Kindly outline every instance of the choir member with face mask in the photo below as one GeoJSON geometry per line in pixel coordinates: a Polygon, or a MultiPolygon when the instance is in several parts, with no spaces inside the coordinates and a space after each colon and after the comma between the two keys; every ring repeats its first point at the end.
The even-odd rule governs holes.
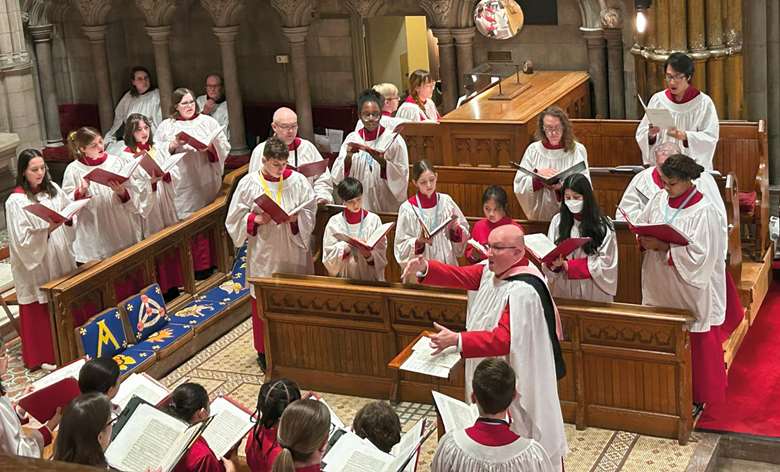
{"type": "MultiPolygon", "coordinates": [[[[508,199],[505,191],[501,186],[491,185],[484,191],[482,199],[484,218],[475,223],[471,233],[471,238],[483,246],[487,245],[490,232],[497,227],[514,223],[508,213],[508,199]]],[[[485,259],[486,255],[483,254],[470,245],[466,245],[465,253],[467,260],[472,263],[477,263],[485,259]]]]}
{"type": "Polygon", "coordinates": [[[409,95],[405,101],[398,107],[396,117],[413,122],[423,122],[428,121],[437,122],[441,119],[435,104],[432,99],[435,83],[431,77],[429,72],[424,70],[416,70],[409,75],[409,95]]]}
{"type": "Polygon", "coordinates": [[[563,184],[564,200],[559,213],[553,217],[548,230],[548,237],[557,244],[569,238],[578,237],[590,237],[591,241],[576,250],[565,259],[561,256],[551,264],[547,264],[542,268],[548,278],[552,295],[556,297],[603,302],[612,302],[617,291],[618,263],[618,251],[616,234],[611,221],[603,215],[595,199],[590,183],[586,177],[580,174],[574,174],[565,179],[563,184]]]}
{"type": "Polygon", "coordinates": [[[137,66],[132,68],[130,76],[130,88],[123,96],[117,105],[115,110],[114,121],[111,127],[106,133],[105,146],[117,154],[124,148],[120,145],[116,147],[112,145],[123,137],[122,127],[129,116],[135,113],[141,114],[149,118],[153,132],[162,120],[159,91],[154,85],[149,71],[145,67],[137,66]]]}
{"type": "MultiPolygon", "coordinates": [[[[523,168],[547,178],[567,169],[580,162],[585,162],[587,167],[587,151],[581,143],[577,142],[567,115],[557,105],[549,108],[539,115],[538,126],[536,133],[537,140],[528,146],[520,164],[523,168]]],[[[548,185],[539,179],[518,171],[514,181],[514,191],[528,220],[548,221],[558,212],[561,199],[561,182],[548,185]]],[[[590,180],[587,168],[582,173],[590,180]]]]}
{"type": "Polygon", "coordinates": [[[228,109],[226,99],[224,92],[224,81],[221,75],[214,73],[207,76],[205,82],[205,86],[206,94],[197,97],[196,102],[202,113],[213,117],[220,125],[225,126],[225,135],[228,140],[230,138],[228,109]]]}

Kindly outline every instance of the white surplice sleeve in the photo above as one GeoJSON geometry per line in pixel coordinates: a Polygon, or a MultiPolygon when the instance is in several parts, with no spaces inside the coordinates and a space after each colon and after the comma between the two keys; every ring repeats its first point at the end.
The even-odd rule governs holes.
{"type": "MultiPolygon", "coordinates": [[[[333,183],[331,174],[329,169],[326,168],[324,172],[313,181],[312,186],[317,199],[324,199],[329,204],[333,204],[333,183]]],[[[306,152],[315,157],[311,162],[314,162],[325,160],[314,144],[306,141],[306,152]]],[[[252,157],[254,160],[254,152],[252,157]]]]}
{"type": "Polygon", "coordinates": [[[704,288],[711,279],[718,255],[713,255],[708,249],[712,247],[723,247],[713,240],[720,235],[720,224],[714,206],[700,212],[699,221],[695,224],[693,234],[688,234],[691,243],[686,246],[671,245],[669,250],[675,269],[685,283],[697,288],[704,288]]]}
{"type": "MultiPolygon", "coordinates": [[[[356,139],[357,133],[351,132],[345,139],[340,149],[339,154],[332,167],[331,174],[334,186],[338,185],[345,177],[345,161],[347,154],[347,147],[350,142],[359,142],[359,139],[356,139]]],[[[354,160],[354,158],[357,153],[352,155],[354,160]]]]}
{"type": "MultiPolygon", "coordinates": [[[[661,133],[665,130],[661,130],[652,146],[649,142],[649,132],[651,124],[647,115],[648,114],[644,114],[642,119],[639,124],[636,131],[635,136],[636,141],[640,149],[642,156],[643,164],[648,165],[653,165],[655,161],[652,151],[653,146],[661,139],[661,133]]],[[[657,108],[663,106],[656,92],[651,98],[647,105],[648,108],[657,108]]]]}
{"type": "MultiPolygon", "coordinates": [[[[452,214],[456,214],[456,225],[460,228],[462,236],[460,242],[450,241],[455,258],[463,256],[465,250],[466,242],[470,237],[470,227],[464,215],[455,201],[448,194],[439,194],[445,206],[446,211],[445,215],[448,216],[452,214]]],[[[444,230],[444,234],[449,240],[449,230],[444,230]]]]}
{"type": "Polygon", "coordinates": [[[417,239],[421,234],[421,228],[420,223],[415,213],[415,208],[407,201],[402,204],[399,209],[397,223],[395,228],[394,253],[397,262],[403,267],[410,260],[415,257],[415,246],[417,239]]]}
{"type": "Polygon", "coordinates": [[[232,197],[227,214],[225,224],[228,233],[233,241],[235,247],[241,247],[248,238],[247,228],[248,222],[248,216],[254,203],[254,196],[252,192],[251,174],[247,174],[240,180],[232,197]]]}
{"type": "Polygon", "coordinates": [[[154,142],[157,149],[169,150],[170,144],[175,138],[176,133],[175,124],[173,117],[160,122],[154,133],[154,142]]]}
{"type": "Polygon", "coordinates": [[[15,250],[16,255],[28,271],[32,271],[42,263],[48,250],[49,224],[42,219],[24,210],[24,206],[32,204],[30,200],[20,194],[11,194],[6,202],[5,209],[9,243],[15,250]]]}
{"type": "Polygon", "coordinates": [[[114,119],[113,123],[109,130],[104,133],[105,141],[108,144],[117,141],[114,135],[124,123],[125,119],[127,118],[129,106],[132,96],[128,90],[123,96],[115,108],[114,119]]]}
{"type": "MultiPolygon", "coordinates": [[[[514,179],[513,190],[526,216],[530,218],[534,213],[534,206],[536,197],[533,187],[533,177],[518,170],[514,179]]],[[[526,148],[526,149],[520,164],[522,168],[532,171],[537,167],[537,155],[533,150],[533,143],[526,148]]],[[[544,192],[543,188],[537,192],[544,192]]]]}
{"type": "MultiPolygon", "coordinates": [[[[293,242],[298,246],[304,249],[308,250],[310,245],[310,238],[316,222],[317,203],[315,199],[297,213],[298,216],[297,221],[298,233],[292,236],[293,242]]],[[[296,197],[293,208],[315,197],[314,191],[306,179],[302,175],[298,174],[301,179],[295,187],[296,197]]]]}
{"type": "Polygon", "coordinates": [[[346,228],[343,222],[343,217],[340,213],[331,217],[324,231],[322,247],[322,260],[323,264],[331,276],[338,276],[352,256],[348,258],[344,257],[346,253],[351,252],[351,246],[346,242],[340,241],[334,237],[335,232],[345,233],[346,228]]]}
{"type": "Polygon", "coordinates": [[[614,229],[607,229],[605,237],[596,254],[587,256],[588,262],[588,270],[595,285],[609,295],[615,296],[617,292],[618,280],[618,249],[616,233],[614,229]]]}
{"type": "Polygon", "coordinates": [[[218,156],[220,169],[224,169],[224,165],[230,151],[231,147],[227,136],[224,130],[219,133],[213,141],[213,146],[218,156]]]}
{"type": "Polygon", "coordinates": [[[685,130],[687,139],[687,147],[683,146],[683,150],[697,161],[697,163],[708,169],[713,169],[713,160],[715,151],[719,137],[719,122],[716,109],[710,97],[701,93],[700,98],[702,101],[698,125],[696,129],[692,130],[685,130]]]}
{"type": "Polygon", "coordinates": [[[391,192],[398,202],[406,200],[409,177],[409,163],[407,146],[402,136],[399,135],[385,153],[386,167],[387,185],[391,192]]]}
{"type": "Polygon", "coordinates": [[[638,190],[638,184],[644,177],[641,172],[634,176],[626,188],[616,210],[615,217],[615,221],[625,221],[620,209],[624,211],[632,221],[636,221],[639,215],[647,203],[643,199],[638,190]]]}
{"type": "MultiPolygon", "coordinates": [[[[384,279],[385,268],[387,264],[387,243],[388,245],[387,235],[378,242],[372,251],[372,256],[377,280],[383,281],[384,279]]],[[[369,213],[367,216],[367,234],[372,234],[383,224],[379,216],[373,213],[369,213]]]]}

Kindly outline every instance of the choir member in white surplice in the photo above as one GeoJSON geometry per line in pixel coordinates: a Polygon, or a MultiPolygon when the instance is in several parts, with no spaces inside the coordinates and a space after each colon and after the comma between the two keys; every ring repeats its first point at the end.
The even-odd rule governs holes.
{"type": "MultiPolygon", "coordinates": [[[[399,106],[400,98],[398,89],[393,83],[381,83],[371,87],[384,98],[384,104],[382,110],[382,116],[380,120],[380,124],[387,129],[394,130],[398,125],[410,121],[405,119],[395,116],[399,106]]],[[[356,125],[355,132],[363,127],[362,121],[358,120],[356,125]]]]}
{"type": "MultiPolygon", "coordinates": [[[[491,231],[497,227],[509,224],[516,224],[512,219],[508,212],[508,199],[506,191],[502,187],[495,185],[491,185],[485,189],[482,196],[483,212],[485,217],[476,222],[473,227],[471,233],[471,239],[483,246],[488,245],[488,237],[491,231]]],[[[471,244],[467,244],[465,252],[465,256],[469,263],[477,263],[485,259],[486,255],[474,248],[471,244]]]]}
{"type": "Polygon", "coordinates": [[[396,115],[397,118],[413,122],[438,122],[441,118],[435,104],[432,99],[435,82],[428,71],[422,70],[416,70],[409,75],[409,94],[405,101],[399,106],[396,115]]]}
{"type": "MultiPolygon", "coordinates": [[[[298,130],[297,114],[289,108],[283,107],[275,111],[271,125],[275,136],[282,140],[288,147],[290,154],[288,161],[288,167],[292,166],[293,170],[297,170],[299,166],[324,160],[322,156],[313,143],[297,136],[298,130]]],[[[333,203],[333,184],[330,170],[326,168],[320,176],[307,179],[313,187],[318,200],[318,204],[328,204],[333,203]]],[[[249,168],[249,173],[259,171],[262,167],[263,153],[265,142],[256,146],[252,153],[249,168]]]]}
{"type": "Polygon", "coordinates": [[[76,237],[73,246],[76,261],[82,263],[107,258],[141,240],[142,234],[139,199],[139,192],[132,178],[121,184],[114,184],[110,187],[91,181],[83,179],[91,170],[99,168],[121,175],[134,164],[129,158],[107,154],[104,150],[103,138],[94,128],[82,127],[68,136],[68,146],[73,160],[66,168],[63,179],[63,190],[74,200],[90,197],[90,201],[76,216],[76,237]]]}
{"type": "Polygon", "coordinates": [[[611,220],[603,215],[594,196],[590,182],[582,174],[574,174],[565,179],[563,184],[564,200],[560,213],[553,217],[548,230],[548,238],[557,244],[571,237],[590,237],[591,241],[570,254],[565,260],[562,256],[551,264],[544,264],[543,270],[549,281],[552,295],[556,297],[579,300],[587,300],[599,302],[612,302],[617,291],[618,281],[618,250],[616,234],[611,220]]]}
{"type": "Polygon", "coordinates": [[[105,135],[106,148],[113,154],[118,154],[123,148],[125,144],[121,140],[123,136],[122,127],[129,116],[134,113],[139,113],[149,118],[153,132],[162,120],[159,89],[154,86],[149,71],[143,66],[132,67],[130,81],[130,88],[120,100],[115,109],[114,120],[112,125],[105,135]]]}
{"type": "Polygon", "coordinates": [[[348,135],[332,168],[333,183],[336,185],[348,176],[354,177],[362,183],[364,190],[363,206],[367,210],[375,212],[397,212],[400,205],[406,198],[409,175],[409,163],[406,145],[402,137],[380,124],[383,99],[376,91],[370,89],[362,92],[357,101],[359,115],[364,127],[348,135]],[[356,149],[351,143],[368,147],[379,152],[372,154],[364,150],[356,149]]]}
{"type": "Polygon", "coordinates": [[[507,362],[501,359],[491,358],[481,361],[475,370],[472,385],[471,401],[477,404],[479,417],[474,425],[464,430],[448,431],[439,441],[431,466],[432,472],[552,472],[556,470],[544,448],[536,440],[521,437],[512,431],[507,416],[508,409],[517,396],[515,373],[507,362]]]}
{"type": "Polygon", "coordinates": [[[357,248],[344,241],[336,239],[335,234],[341,233],[362,241],[367,241],[371,236],[382,224],[380,217],[362,208],[362,197],[363,191],[362,184],[356,179],[347,176],[337,187],[337,192],[345,207],[344,211],[331,217],[324,231],[322,247],[323,251],[322,261],[331,276],[345,277],[351,279],[371,281],[385,281],[384,272],[387,262],[387,237],[383,237],[371,251],[361,248],[357,248]]]}
{"type": "Polygon", "coordinates": [[[230,136],[228,107],[224,91],[224,80],[220,74],[213,73],[206,76],[206,94],[197,97],[196,102],[199,108],[203,114],[213,117],[221,126],[225,126],[225,135],[228,140],[230,136]]]}
{"type": "Polygon", "coordinates": [[[51,333],[47,295],[39,289],[41,285],[68,273],[76,268],[72,247],[74,236],[71,222],[66,225],[51,224],[24,209],[28,205],[39,203],[59,212],[72,201],[61,188],[51,181],[44,159],[39,151],[29,148],[18,156],[16,186],[5,202],[6,227],[8,231],[11,269],[19,305],[22,355],[25,366],[29,369],[36,369],[43,364],[54,364],[56,360],[51,333]]]}
{"type": "Polygon", "coordinates": [[[437,175],[433,166],[425,160],[415,162],[412,171],[413,182],[418,191],[401,205],[398,214],[394,245],[394,253],[397,261],[402,267],[410,260],[420,255],[452,265],[458,265],[458,258],[464,254],[465,245],[470,236],[468,223],[455,201],[449,195],[435,191],[437,175]],[[457,217],[446,228],[431,238],[426,238],[420,220],[424,221],[429,230],[433,230],[453,215],[457,217]]]}
{"type": "Polygon", "coordinates": [[[471,399],[471,386],[477,358],[502,357],[506,359],[518,375],[518,395],[508,409],[514,421],[509,427],[518,435],[538,441],[548,453],[555,470],[561,470],[562,460],[568,450],[557,390],[557,380],[565,376],[565,367],[561,353],[559,339],[561,331],[557,309],[547,287],[542,273],[529,263],[525,255],[523,230],[516,225],[504,225],[493,230],[489,236],[488,263],[457,267],[419,257],[407,263],[403,278],[416,274],[424,284],[469,290],[465,333],[455,333],[437,324],[438,333],[431,338],[434,346],[439,351],[454,345],[466,360],[465,366],[466,400],[471,399]]]}
{"type": "Polygon", "coordinates": [[[647,108],[665,108],[669,110],[674,120],[675,128],[661,129],[650,122],[647,115],[643,117],[636,131],[636,140],[642,152],[643,162],[647,165],[653,165],[653,146],[669,141],[674,141],[681,145],[684,154],[688,155],[707,170],[713,170],[713,159],[719,136],[719,122],[716,109],[711,98],[694,87],[690,84],[694,71],[693,60],[685,54],[680,52],[671,54],[664,64],[665,77],[669,87],[653,95],[647,104],[647,108]]]}
{"type": "MultiPolygon", "coordinates": [[[[289,151],[287,145],[275,136],[266,140],[262,170],[248,174],[240,180],[231,201],[226,220],[226,227],[236,247],[240,247],[248,240],[247,267],[247,277],[269,277],[275,272],[313,274],[313,263],[309,245],[315,222],[316,204],[314,192],[304,176],[286,168],[289,151]],[[265,194],[287,212],[309,201],[310,203],[284,223],[277,223],[255,203],[256,199],[265,194]]],[[[254,346],[258,354],[258,363],[265,369],[263,326],[258,314],[254,288],[250,287],[252,299],[254,346]]]]}
{"type": "Polygon", "coordinates": [[[691,242],[685,246],[667,243],[651,237],[640,237],[640,244],[645,250],[642,267],[642,304],[687,309],[695,317],[688,327],[691,343],[693,398],[695,404],[721,401],[725,398],[726,378],[719,328],[725,318],[724,309],[713,302],[713,291],[725,292],[724,269],[722,264],[725,241],[718,210],[691,182],[702,173],[704,168],[688,157],[680,154],[668,157],[659,172],[667,192],[659,192],[654,195],[638,218],[638,223],[671,224],[685,234],[691,242]]]}
{"type": "MultiPolygon", "coordinates": [[[[580,162],[586,162],[586,169],[580,172],[590,180],[589,172],[587,168],[587,152],[585,147],[575,139],[568,115],[556,105],[549,108],[539,115],[536,141],[527,147],[520,164],[523,168],[534,172],[544,177],[549,177],[567,169],[580,162]]],[[[514,180],[514,192],[528,220],[548,221],[557,213],[561,202],[560,181],[547,186],[543,181],[518,171],[514,180]]]]}

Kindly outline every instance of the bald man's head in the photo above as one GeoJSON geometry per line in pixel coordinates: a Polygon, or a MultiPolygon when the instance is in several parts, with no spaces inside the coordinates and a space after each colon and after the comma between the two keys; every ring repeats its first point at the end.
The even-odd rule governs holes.
{"type": "Polygon", "coordinates": [[[297,115],[294,111],[287,107],[283,107],[276,110],[273,116],[272,127],[274,134],[282,140],[285,144],[290,145],[294,140],[297,135],[298,131],[297,115]]]}
{"type": "Polygon", "coordinates": [[[488,268],[498,275],[502,274],[523,258],[525,254],[524,232],[519,226],[512,224],[497,227],[489,234],[488,243],[490,248],[488,252],[488,268]]]}

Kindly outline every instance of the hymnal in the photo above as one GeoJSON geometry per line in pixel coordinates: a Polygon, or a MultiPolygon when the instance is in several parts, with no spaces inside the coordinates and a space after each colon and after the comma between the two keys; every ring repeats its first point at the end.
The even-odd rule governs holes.
{"type": "Polygon", "coordinates": [[[560,171],[553,176],[545,177],[531,170],[529,170],[523,167],[517,162],[511,162],[509,163],[521,172],[525,174],[541,181],[546,185],[553,185],[562,181],[567,177],[573,174],[582,172],[587,169],[587,165],[584,161],[580,161],[568,168],[560,171]]]}
{"type": "Polygon", "coordinates": [[[171,155],[164,163],[162,166],[149,154],[147,152],[143,152],[140,156],[135,156],[140,158],[140,165],[151,178],[162,178],[165,174],[169,172],[177,165],[179,161],[186,153],[180,153],[171,155]]]}
{"type": "Polygon", "coordinates": [[[328,167],[328,161],[324,159],[318,161],[302,164],[297,167],[289,165],[287,166],[301,174],[307,178],[317,178],[325,172],[328,167]]]}
{"type": "Polygon", "coordinates": [[[261,210],[268,214],[272,219],[272,220],[278,224],[287,223],[290,219],[290,217],[296,214],[305,207],[313,202],[315,198],[310,199],[299,205],[288,212],[281,207],[271,198],[266,193],[255,199],[255,202],[261,210]]]}
{"type": "Polygon", "coordinates": [[[400,369],[407,371],[443,378],[448,378],[451,370],[459,361],[461,357],[454,346],[448,347],[441,352],[434,355],[435,350],[430,345],[430,338],[426,336],[422,336],[413,347],[411,355],[401,364],[400,369]]]}
{"type": "Polygon", "coordinates": [[[120,409],[124,409],[132,397],[136,396],[153,405],[157,405],[170,395],[170,391],[156,380],[144,373],[133,373],[120,384],[117,394],[113,400],[114,403],[120,407],[120,409]]]}
{"type": "Polygon", "coordinates": [[[543,233],[525,235],[525,245],[532,257],[541,263],[546,263],[551,264],[560,257],[564,258],[591,240],[591,237],[577,238],[568,238],[557,245],[543,233]]]}
{"type": "Polygon", "coordinates": [[[216,398],[210,405],[210,413],[214,418],[202,434],[214,454],[218,457],[225,457],[231,449],[237,445],[253,427],[252,412],[242,405],[229,397],[225,396],[216,398]]]}
{"type": "Polygon", "coordinates": [[[396,222],[390,222],[384,224],[379,227],[364,241],[343,233],[334,233],[334,238],[340,241],[343,241],[357,248],[362,248],[368,251],[372,251],[383,237],[387,235],[394,226],[396,222]]]}
{"type": "Polygon", "coordinates": [[[141,163],[141,159],[137,160],[126,170],[121,171],[121,173],[117,173],[100,168],[96,168],[92,170],[84,176],[85,180],[98,183],[111,188],[111,184],[122,184],[129,180],[136,169],[141,163]]]}
{"type": "Polygon", "coordinates": [[[86,360],[82,358],[68,364],[40,379],[32,383],[33,391],[22,396],[18,401],[19,406],[40,422],[44,423],[54,416],[58,407],[63,408],[74,398],[80,394],[78,383],[79,372],[86,360]]]}
{"type": "Polygon", "coordinates": [[[184,131],[179,132],[176,136],[176,139],[185,143],[196,149],[198,151],[206,151],[211,144],[218,135],[223,132],[226,127],[221,125],[217,130],[213,132],[203,140],[201,140],[189,134],[184,131]]]}
{"type": "Polygon", "coordinates": [[[687,236],[671,224],[636,224],[630,221],[627,214],[622,208],[618,208],[625,219],[631,232],[639,236],[653,237],[664,242],[681,246],[687,246],[691,242],[687,236]]]}
{"type": "Polygon", "coordinates": [[[35,203],[24,207],[25,210],[39,217],[49,223],[61,224],[66,222],[79,212],[85,205],[89,203],[89,198],[84,198],[70,203],[59,212],[48,207],[40,203],[35,203]]]}
{"type": "Polygon", "coordinates": [[[664,107],[656,108],[647,108],[642,98],[638,95],[640,101],[651,125],[664,129],[669,129],[676,128],[676,125],[669,109],[664,107]]]}
{"type": "Polygon", "coordinates": [[[488,252],[484,245],[473,239],[469,239],[468,241],[467,239],[467,244],[469,245],[476,251],[481,255],[486,258],[488,257],[488,252]]]}
{"type": "Polygon", "coordinates": [[[446,432],[466,429],[474,425],[479,416],[478,408],[476,404],[469,404],[448,396],[436,391],[432,391],[435,406],[438,414],[441,418],[446,432]]]}
{"type": "Polygon", "coordinates": [[[422,228],[423,232],[423,236],[427,239],[431,239],[446,228],[453,221],[457,219],[457,215],[453,214],[448,218],[447,218],[440,224],[433,228],[429,228],[425,222],[421,214],[421,211],[415,208],[415,214],[422,228]]]}

